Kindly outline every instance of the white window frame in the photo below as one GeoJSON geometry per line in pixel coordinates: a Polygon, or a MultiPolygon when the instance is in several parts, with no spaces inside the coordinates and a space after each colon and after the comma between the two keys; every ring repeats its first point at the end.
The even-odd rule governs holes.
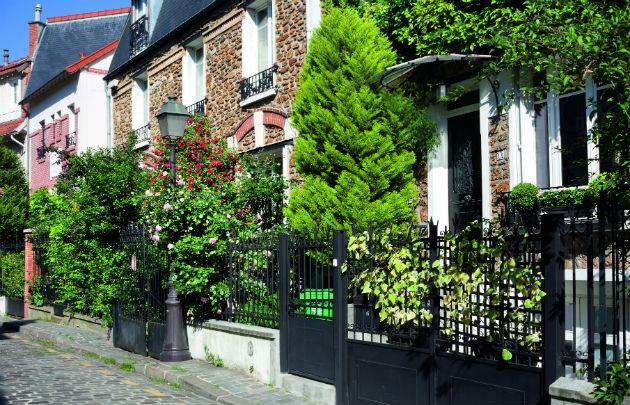
{"type": "Polygon", "coordinates": [[[185,51],[182,63],[183,70],[182,81],[182,100],[185,105],[188,106],[204,99],[207,95],[207,90],[206,73],[207,73],[206,60],[207,54],[206,47],[201,37],[185,45],[185,51]],[[202,49],[202,76],[198,77],[197,65],[195,59],[195,53],[202,49]]]}
{"type": "Polygon", "coordinates": [[[148,17],[149,0],[133,0],[132,5],[133,16],[133,20],[134,22],[141,18],[141,17],[146,16],[148,17]],[[143,6],[142,8],[137,7],[140,5],[144,5],[143,6]]]}
{"type": "MultiPolygon", "coordinates": [[[[150,120],[150,85],[147,72],[144,72],[134,77],[132,89],[132,130],[135,131],[149,124],[150,120]],[[142,89],[141,81],[146,84],[146,89],[142,89]]],[[[148,145],[147,141],[136,144],[136,148],[142,147],[148,145]]]]}
{"type": "MultiPolygon", "coordinates": [[[[547,95],[547,99],[533,101],[534,106],[547,102],[547,133],[548,151],[547,149],[548,163],[549,187],[565,187],[563,177],[562,169],[563,165],[562,158],[562,140],[560,124],[560,100],[567,97],[583,94],[585,95],[586,106],[585,117],[586,121],[587,143],[587,181],[590,182],[599,172],[599,148],[592,138],[591,133],[594,127],[596,120],[596,115],[591,116],[594,108],[593,103],[597,100],[598,92],[607,87],[605,86],[597,86],[592,77],[588,77],[585,82],[584,88],[563,94],[559,94],[555,91],[550,91],[547,95]]],[[[535,108],[532,112],[534,130],[536,129],[535,108]]],[[[545,158],[537,155],[535,160],[545,158]]],[[[537,179],[537,183],[541,184],[541,179],[537,179]]]]}
{"type": "Polygon", "coordinates": [[[262,71],[272,67],[276,63],[275,28],[275,18],[276,12],[275,1],[271,0],[256,0],[247,7],[243,24],[243,47],[242,51],[243,55],[243,77],[248,78],[262,71]],[[259,67],[258,53],[258,32],[257,13],[265,8],[268,10],[268,27],[267,32],[269,66],[262,68],[259,67]]]}

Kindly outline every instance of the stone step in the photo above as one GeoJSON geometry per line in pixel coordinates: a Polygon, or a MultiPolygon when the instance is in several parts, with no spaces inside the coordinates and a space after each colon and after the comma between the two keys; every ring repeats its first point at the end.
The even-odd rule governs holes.
{"type": "Polygon", "coordinates": [[[281,387],[293,394],[306,397],[319,404],[326,405],[335,404],[336,392],[334,385],[328,384],[291,374],[286,374],[282,373],[280,378],[281,382],[281,387]]]}

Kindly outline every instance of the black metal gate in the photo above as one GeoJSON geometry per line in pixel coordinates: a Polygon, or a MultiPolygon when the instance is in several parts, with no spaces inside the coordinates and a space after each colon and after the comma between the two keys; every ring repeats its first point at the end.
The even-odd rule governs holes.
{"type": "Polygon", "coordinates": [[[333,306],[334,300],[332,234],[322,234],[311,237],[295,237],[281,236],[279,246],[280,270],[280,302],[281,308],[280,319],[282,352],[281,361],[283,371],[328,383],[335,383],[335,337],[334,328],[336,316],[333,306]]]}
{"type": "Polygon", "coordinates": [[[158,358],[162,349],[165,331],[165,317],[166,311],[165,302],[167,294],[166,282],[168,277],[167,258],[163,250],[151,243],[148,230],[141,226],[132,225],[121,232],[120,245],[129,266],[129,270],[133,280],[125,297],[114,305],[113,314],[113,338],[114,346],[139,354],[158,358]]]}
{"type": "MultiPolygon", "coordinates": [[[[432,320],[420,319],[414,324],[396,328],[381,322],[373,297],[362,294],[357,288],[346,287],[355,275],[379,265],[374,260],[384,249],[379,235],[371,235],[367,243],[371,253],[369,258],[361,259],[351,258],[347,260],[348,273],[338,283],[348,294],[337,307],[343,320],[340,356],[343,373],[336,382],[338,404],[472,405],[483,404],[510,405],[540,405],[544,403],[549,379],[554,380],[557,376],[551,371],[546,377],[543,365],[549,356],[557,356],[552,347],[543,351],[545,339],[553,332],[550,327],[543,337],[543,312],[539,306],[523,311],[523,317],[517,322],[505,315],[505,308],[522,298],[504,285],[508,292],[503,302],[492,302],[483,293],[490,285],[482,284],[470,294],[479,314],[487,314],[486,310],[499,311],[500,317],[491,319],[480,315],[470,324],[452,317],[442,297],[447,296],[450,291],[433,287],[423,307],[433,315],[432,320]],[[527,349],[517,343],[523,334],[540,333],[541,340],[527,349]],[[510,359],[503,358],[502,348],[508,347],[511,355],[510,359]]],[[[439,257],[447,267],[451,252],[448,240],[437,234],[437,227],[431,225],[424,230],[420,227],[402,236],[390,239],[390,243],[421,249],[423,260],[432,263],[439,257]]],[[[516,261],[531,266],[534,277],[548,276],[547,271],[556,272],[559,267],[547,266],[541,250],[541,239],[533,238],[516,245],[516,261]]],[[[492,244],[492,240],[484,239],[483,243],[492,244]]],[[[487,271],[492,272],[495,267],[487,266],[487,271]]],[[[558,323],[554,317],[549,320],[558,323]]]]}

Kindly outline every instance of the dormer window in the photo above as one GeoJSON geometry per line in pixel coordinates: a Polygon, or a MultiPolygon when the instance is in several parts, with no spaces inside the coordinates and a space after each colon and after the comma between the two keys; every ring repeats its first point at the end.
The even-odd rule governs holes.
{"type": "Polygon", "coordinates": [[[149,25],[147,0],[133,0],[133,22],[130,27],[131,34],[130,37],[130,53],[132,57],[139,53],[147,47],[149,36],[149,25]]]}
{"type": "Polygon", "coordinates": [[[147,16],[148,6],[147,4],[148,0],[134,0],[133,3],[133,20],[136,21],[142,17],[147,16]]]}

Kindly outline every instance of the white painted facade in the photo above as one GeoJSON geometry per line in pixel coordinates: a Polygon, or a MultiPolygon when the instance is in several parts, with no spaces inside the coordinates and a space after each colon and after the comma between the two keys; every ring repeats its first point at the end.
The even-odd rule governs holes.
{"type": "MultiPolygon", "coordinates": [[[[589,134],[594,124],[594,118],[590,116],[593,108],[591,100],[597,99],[598,88],[591,79],[587,80],[584,90],[559,96],[553,92],[548,95],[546,101],[549,106],[546,145],[539,145],[536,134],[536,108],[534,98],[519,91],[521,85],[530,85],[532,78],[505,71],[493,79],[478,81],[473,79],[458,83],[449,88],[463,86],[467,91],[479,89],[479,102],[448,111],[445,103],[436,103],[428,108],[428,115],[436,124],[439,140],[439,144],[429,157],[428,166],[428,217],[438,222],[442,226],[448,226],[451,216],[449,205],[449,160],[448,119],[462,114],[478,111],[480,133],[482,201],[482,218],[490,219],[492,215],[490,177],[489,127],[490,119],[498,114],[507,114],[509,129],[509,149],[504,152],[509,158],[510,190],[520,183],[527,182],[543,187],[557,187],[565,185],[562,178],[563,169],[561,148],[562,142],[558,104],[560,99],[576,94],[584,94],[587,101],[585,105],[586,128],[589,134]],[[548,179],[540,178],[538,165],[549,165],[548,179]],[[496,80],[498,84],[495,95],[491,81],[496,80]]],[[[599,173],[598,147],[589,137],[585,144],[585,153],[588,157],[588,181],[599,173]]]]}
{"type": "MultiPolygon", "coordinates": [[[[107,127],[106,88],[102,71],[108,71],[113,55],[112,52],[82,69],[62,85],[56,86],[33,99],[30,103],[29,131],[32,133],[45,126],[66,115],[69,117],[69,134],[76,133],[76,152],[80,153],[87,150],[108,147],[107,127]]],[[[50,169],[50,176],[51,180],[61,172],[61,166],[51,158],[50,169]]],[[[26,150],[31,150],[29,145],[26,150]]],[[[31,137],[27,138],[31,143],[31,137]]]]}
{"type": "Polygon", "coordinates": [[[21,78],[15,77],[11,77],[6,79],[0,79],[0,122],[4,122],[20,118],[22,111],[20,105],[17,103],[21,100],[23,91],[23,83],[21,78]]]}

